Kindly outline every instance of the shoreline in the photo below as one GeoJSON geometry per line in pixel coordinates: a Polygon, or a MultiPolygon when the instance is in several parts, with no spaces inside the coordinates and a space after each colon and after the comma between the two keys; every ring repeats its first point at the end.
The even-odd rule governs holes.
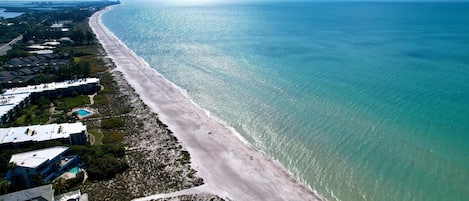
{"type": "MultiPolygon", "coordinates": [[[[111,9],[107,8],[97,12],[90,18],[89,24],[108,56],[115,63],[117,71],[122,72],[126,80],[139,96],[141,100],[167,124],[181,142],[183,146],[191,154],[191,166],[197,171],[196,175],[204,179],[204,185],[184,190],[181,194],[192,193],[208,193],[217,195],[228,200],[321,200],[321,198],[289,173],[283,166],[266,155],[245,142],[234,130],[221,122],[210,116],[208,112],[194,103],[183,93],[180,88],[167,80],[153,69],[144,61],[130,50],[101,23],[100,16],[111,9]]],[[[161,197],[161,194],[138,199],[142,200],[149,200],[161,197]]]]}

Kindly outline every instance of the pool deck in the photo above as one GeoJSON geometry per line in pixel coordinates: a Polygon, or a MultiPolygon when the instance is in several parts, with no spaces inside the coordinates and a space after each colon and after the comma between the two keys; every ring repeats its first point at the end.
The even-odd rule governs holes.
{"type": "Polygon", "coordinates": [[[79,107],[81,108],[76,108],[72,110],[70,114],[72,114],[80,110],[85,110],[89,112],[89,114],[85,115],[76,115],[79,119],[83,119],[88,117],[96,113],[97,112],[93,109],[88,107],[79,107]]]}

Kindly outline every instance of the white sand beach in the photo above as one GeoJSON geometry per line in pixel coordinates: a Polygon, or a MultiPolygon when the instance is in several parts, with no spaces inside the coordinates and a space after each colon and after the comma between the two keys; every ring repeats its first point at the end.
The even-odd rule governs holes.
{"type": "Polygon", "coordinates": [[[194,104],[189,98],[185,96],[179,88],[160,75],[141,59],[133,53],[104,27],[100,21],[101,14],[109,10],[109,8],[94,14],[90,20],[90,25],[108,55],[117,66],[116,70],[122,72],[129,83],[140,97],[159,117],[182,143],[185,149],[190,152],[192,167],[198,171],[196,175],[204,179],[204,185],[170,194],[160,194],[138,199],[136,200],[147,200],[176,195],[198,193],[206,193],[215,194],[226,200],[319,200],[322,199],[292,176],[279,164],[264,154],[258,151],[238,138],[235,132],[208,115],[206,111],[194,104]]]}

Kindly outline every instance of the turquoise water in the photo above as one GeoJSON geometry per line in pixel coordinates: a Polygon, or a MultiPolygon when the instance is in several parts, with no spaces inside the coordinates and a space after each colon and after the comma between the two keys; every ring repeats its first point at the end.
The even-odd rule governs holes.
{"type": "Polygon", "coordinates": [[[217,4],[191,5],[150,2],[125,1],[124,5],[118,6],[103,16],[103,23],[132,50],[168,79],[183,88],[195,102],[232,126],[253,145],[279,161],[296,176],[329,200],[423,200],[427,201],[448,200],[468,200],[469,190],[469,3],[426,3],[320,2],[217,4]]]}
{"type": "Polygon", "coordinates": [[[0,9],[0,17],[3,17],[7,19],[9,18],[13,18],[21,15],[25,13],[19,12],[5,12],[5,9],[1,8],[0,9]]]}
{"type": "Polygon", "coordinates": [[[79,168],[77,167],[75,167],[71,169],[67,172],[71,173],[78,174],[79,170],[79,168]]]}
{"type": "Polygon", "coordinates": [[[79,115],[78,116],[84,117],[82,116],[86,116],[92,113],[90,113],[90,112],[84,109],[80,109],[75,112],[79,115]]]}

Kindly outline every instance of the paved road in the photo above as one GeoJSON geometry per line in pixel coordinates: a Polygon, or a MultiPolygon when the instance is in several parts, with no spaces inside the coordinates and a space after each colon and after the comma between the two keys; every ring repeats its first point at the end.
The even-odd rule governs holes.
{"type": "MultiPolygon", "coordinates": [[[[23,35],[22,34],[20,35],[14,39],[9,42],[9,43],[1,45],[0,48],[0,56],[6,55],[9,50],[13,48],[11,46],[17,42],[18,41],[23,39],[23,35]]],[[[47,16],[46,18],[42,20],[42,21],[35,25],[36,26],[43,24],[48,18],[47,16]]]]}
{"type": "Polygon", "coordinates": [[[12,40],[8,43],[6,44],[2,44],[4,45],[0,46],[0,56],[6,55],[8,51],[13,47],[10,47],[18,41],[23,39],[23,35],[19,35],[19,36],[12,40]]]}

